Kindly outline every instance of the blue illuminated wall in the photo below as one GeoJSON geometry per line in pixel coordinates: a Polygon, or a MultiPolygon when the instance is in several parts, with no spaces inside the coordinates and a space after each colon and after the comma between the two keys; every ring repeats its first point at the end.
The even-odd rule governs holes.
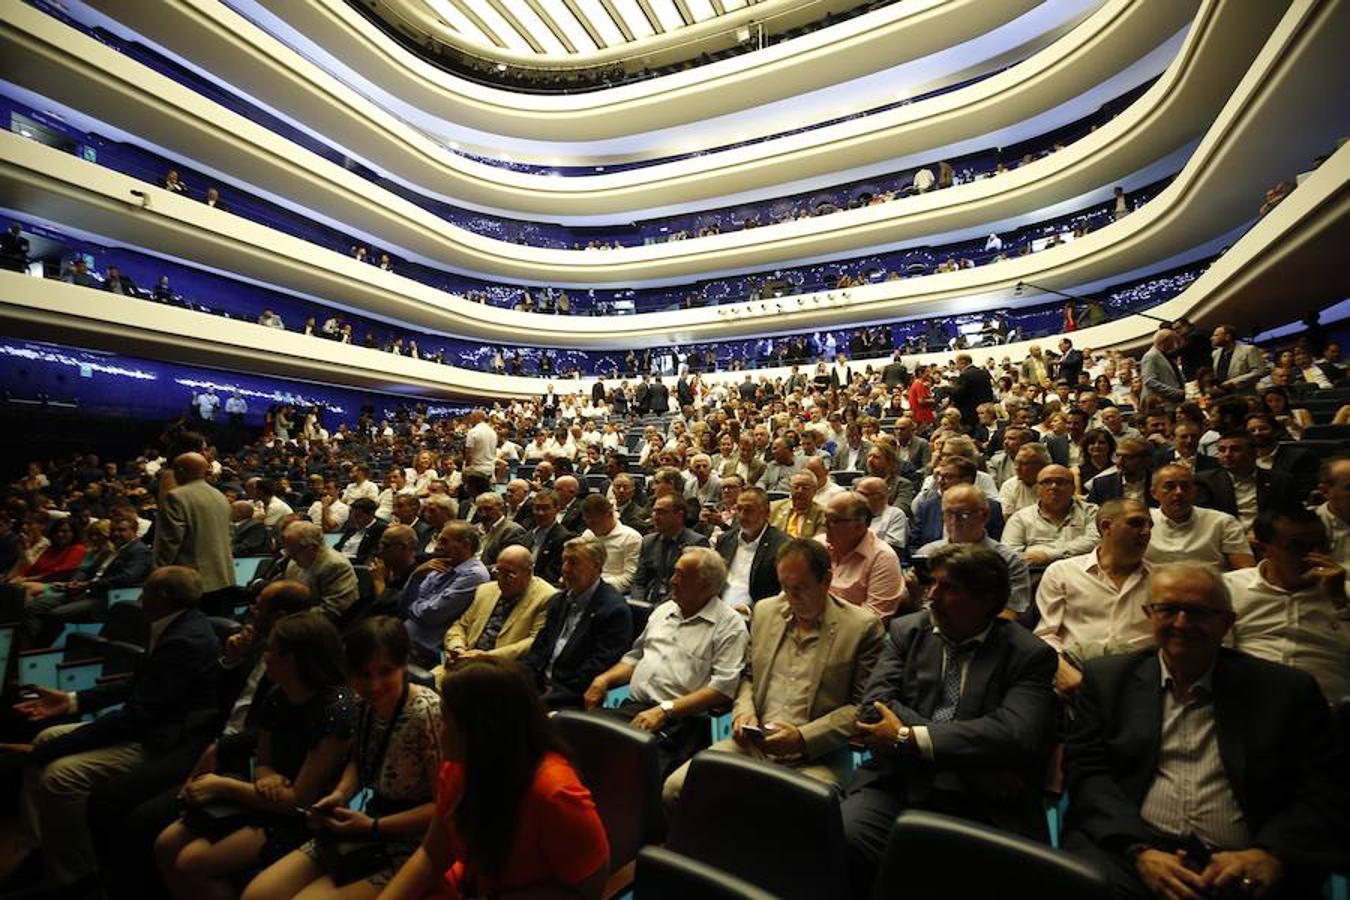
{"type": "Polygon", "coordinates": [[[332,430],[339,422],[355,423],[363,405],[373,405],[377,419],[393,414],[397,409],[425,401],[433,415],[459,411],[439,401],[429,401],[278,378],[179,365],[66,346],[38,342],[0,339],[0,386],[7,406],[37,408],[44,403],[60,409],[74,407],[93,416],[168,420],[186,412],[195,392],[210,384],[223,402],[219,418],[224,420],[223,403],[236,388],[248,405],[246,424],[259,426],[269,405],[324,406],[323,424],[332,430]]]}

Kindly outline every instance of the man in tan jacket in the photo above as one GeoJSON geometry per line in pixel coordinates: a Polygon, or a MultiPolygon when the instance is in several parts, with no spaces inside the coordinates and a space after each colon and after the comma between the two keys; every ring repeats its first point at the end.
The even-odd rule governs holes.
{"type": "Polygon", "coordinates": [[[548,603],[558,591],[545,580],[533,574],[533,562],[528,549],[517,544],[502,548],[497,558],[495,579],[479,586],[469,607],[448,629],[445,641],[447,667],[475,657],[486,656],[516,660],[530,649],[535,636],[544,625],[548,603]]]}
{"type": "MultiPolygon", "coordinates": [[[[777,572],[783,593],[758,602],[752,617],[747,669],[733,703],[733,738],[716,743],[711,749],[745,754],[782,763],[820,780],[839,784],[850,757],[847,741],[854,735],[858,704],[885,637],[880,620],[869,612],[830,595],[830,557],[824,546],[812,540],[794,539],[783,545],[777,556],[777,572]]],[[[676,804],[689,767],[686,763],[666,780],[663,794],[667,806],[676,804]]]]}

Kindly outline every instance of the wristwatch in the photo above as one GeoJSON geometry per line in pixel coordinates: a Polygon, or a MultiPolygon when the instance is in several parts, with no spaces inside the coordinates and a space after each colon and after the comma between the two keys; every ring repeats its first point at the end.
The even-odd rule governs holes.
{"type": "Polygon", "coordinates": [[[659,706],[663,713],[672,718],[674,715],[675,706],[674,701],[668,700],[660,703],[659,706]]]}
{"type": "Polygon", "coordinates": [[[909,745],[913,739],[913,729],[909,726],[902,725],[899,729],[895,740],[894,749],[900,751],[909,745]]]}

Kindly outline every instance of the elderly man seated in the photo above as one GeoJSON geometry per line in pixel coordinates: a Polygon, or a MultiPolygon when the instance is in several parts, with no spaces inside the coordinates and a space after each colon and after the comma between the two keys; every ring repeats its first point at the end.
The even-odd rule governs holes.
{"type": "Polygon", "coordinates": [[[495,580],[478,585],[469,608],[450,626],[445,639],[445,666],[452,667],[467,660],[483,656],[517,659],[529,650],[537,633],[544,625],[548,604],[557,591],[548,582],[533,574],[533,563],[528,549],[517,544],[503,549],[496,560],[495,580]]]}
{"type": "Polygon", "coordinates": [[[1042,469],[1052,463],[1048,448],[1042,443],[1035,442],[1026,444],[1019,448],[1014,459],[1014,474],[1001,484],[999,498],[1002,508],[1010,520],[1021,509],[1036,505],[1038,497],[1038,476],[1042,469]]]}
{"type": "Polygon", "coordinates": [[[878,478],[870,476],[858,479],[853,487],[855,492],[866,500],[871,518],[868,527],[871,532],[899,553],[908,544],[909,528],[908,519],[904,511],[888,504],[888,494],[885,482],[878,478]]]}
{"type": "Polygon", "coordinates": [[[709,726],[705,712],[729,705],[736,694],[744,665],[748,634],[742,617],[719,598],[726,579],[726,566],[719,555],[709,548],[689,547],[676,563],[672,599],[652,611],[645,629],[630,650],[616,665],[596,677],[583,695],[588,710],[600,707],[608,690],[629,683],[631,695],[613,712],[635,727],[657,734],[661,772],[666,776],[709,744],[709,726]]]}
{"type": "Polygon", "coordinates": [[[461,616],[473,600],[478,586],[491,580],[488,571],[476,554],[479,546],[478,530],[473,526],[459,521],[447,525],[442,529],[437,545],[438,556],[424,563],[411,577],[400,598],[398,615],[402,619],[411,639],[413,661],[426,668],[434,667],[440,660],[440,652],[449,626],[461,616]]]}
{"type": "Polygon", "coordinates": [[[656,605],[669,598],[675,563],[686,546],[707,546],[709,539],[684,526],[684,510],[679,498],[671,495],[664,495],[655,499],[652,508],[653,533],[643,536],[637,569],[631,591],[632,599],[656,605]]]}
{"type": "Polygon", "coordinates": [[[870,511],[864,497],[852,492],[844,492],[830,501],[824,516],[825,532],[815,539],[825,545],[830,556],[832,573],[831,589],[834,595],[866,610],[883,619],[892,615],[906,599],[907,593],[896,552],[869,529],[870,511]]]}
{"type": "Polygon", "coordinates": [[[236,500],[231,505],[231,543],[232,555],[237,558],[266,556],[271,552],[270,539],[267,528],[262,521],[254,517],[254,508],[252,503],[246,500],[236,500]]]}
{"type": "MultiPolygon", "coordinates": [[[[945,535],[920,547],[914,554],[915,566],[927,569],[929,559],[941,548],[950,544],[979,545],[998,555],[1007,566],[1010,580],[1010,593],[1006,609],[1009,614],[1020,615],[1029,610],[1032,599],[1029,569],[1022,555],[989,536],[988,527],[992,509],[997,502],[988,499],[982,489],[975,485],[962,483],[946,489],[941,498],[942,520],[945,524],[945,535]]],[[[908,590],[912,592],[921,587],[920,578],[912,573],[906,576],[908,590]]]]}
{"type": "Polygon", "coordinates": [[[356,565],[367,565],[375,555],[386,524],[377,518],[378,503],[367,497],[359,497],[351,502],[349,516],[338,540],[333,546],[334,550],[349,558],[356,565]]]}
{"type": "Polygon", "coordinates": [[[514,544],[523,544],[526,532],[523,527],[507,518],[505,514],[505,505],[502,497],[494,492],[483,492],[475,498],[476,523],[481,530],[480,557],[485,566],[492,568],[503,548],[514,544]]]}
{"type": "Polygon", "coordinates": [[[728,576],[723,598],[732,608],[748,616],[753,603],[780,592],[780,586],[776,576],[775,564],[777,551],[788,539],[782,531],[768,524],[770,505],[765,491],[755,487],[748,487],[741,492],[737,501],[738,523],[727,530],[718,541],[716,549],[728,566],[728,576]]]}
{"type": "Polygon", "coordinates": [[[1241,525],[1235,517],[1224,512],[1195,506],[1197,491],[1193,472],[1185,466],[1170,464],[1160,468],[1154,475],[1152,485],[1158,507],[1151,511],[1154,523],[1147,559],[1154,564],[1177,562],[1196,563],[1208,566],[1217,572],[1254,566],[1255,558],[1241,525]]]}
{"type": "Polygon", "coordinates": [[[1097,512],[1097,525],[1102,541],[1093,552],[1056,561],[1046,570],[1036,593],[1040,618],[1034,632],[1061,654],[1055,685],[1061,692],[1070,693],[1080,685],[1083,662],[1100,656],[1131,651],[1152,644],[1153,636],[1143,609],[1148,599],[1149,564],[1144,560],[1152,531],[1152,520],[1148,507],[1138,500],[1109,499],[1097,512]]]}
{"type": "Polygon", "coordinates": [[[1113,896],[1123,898],[1245,896],[1317,897],[1324,871],[1347,865],[1345,771],[1328,706],[1314,679],[1304,672],[1221,647],[1235,616],[1223,578],[1209,566],[1170,563],[1153,569],[1146,610],[1157,647],[1087,662],[1076,698],[1076,717],[1065,749],[1066,787],[1071,798],[1063,847],[1096,863],[1111,883],[1113,896]]]}
{"type": "Polygon", "coordinates": [[[800,471],[790,477],[789,497],[771,502],[770,524],[791,537],[812,538],[821,530],[823,524],[824,508],[814,500],[818,485],[815,476],[808,472],[800,471]]]}
{"type": "Polygon", "coordinates": [[[1012,549],[1022,553],[1029,566],[1044,566],[1056,560],[1089,552],[1099,541],[1096,523],[1096,508],[1074,497],[1074,474],[1066,467],[1052,464],[1041,467],[1036,477],[1037,503],[1019,510],[1008,519],[1001,541],[1012,549]]]}
{"type": "Polygon", "coordinates": [[[310,522],[296,521],[287,526],[282,534],[284,552],[288,560],[284,577],[305,585],[309,590],[315,606],[336,622],[358,600],[358,582],[351,562],[346,556],[325,545],[320,527],[310,522]]]}
{"type": "Polygon", "coordinates": [[[934,468],[930,484],[913,502],[914,521],[910,536],[911,547],[921,547],[940,539],[944,533],[943,505],[942,499],[950,488],[959,485],[972,485],[980,488],[988,513],[984,528],[990,537],[997,539],[1002,533],[1005,523],[1003,509],[993,492],[981,486],[977,477],[979,473],[973,461],[959,456],[944,455],[934,468]]]}
{"type": "MultiPolygon", "coordinates": [[[[826,782],[840,784],[850,753],[846,742],[854,735],[858,701],[881,649],[884,633],[879,619],[831,594],[830,556],[818,542],[796,539],[785,544],[778,553],[777,570],[783,593],[758,604],[751,626],[749,664],[738,689],[733,710],[733,737],[714,744],[712,748],[775,760],[826,782]]],[[[685,764],[666,780],[664,796],[668,806],[678,800],[688,768],[685,764]]]]}

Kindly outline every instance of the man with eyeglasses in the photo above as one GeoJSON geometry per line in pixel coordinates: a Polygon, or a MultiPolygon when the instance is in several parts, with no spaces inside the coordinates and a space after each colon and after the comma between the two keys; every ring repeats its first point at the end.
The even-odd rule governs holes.
{"type": "Polygon", "coordinates": [[[1003,543],[1021,553],[1029,566],[1045,566],[1056,560],[1089,552],[1097,545],[1100,540],[1096,524],[1097,507],[1075,497],[1073,473],[1065,466],[1047,465],[1037,474],[1036,487],[1038,498],[1037,504],[1020,510],[1009,518],[1002,537],[1003,543]]]}
{"type": "Polygon", "coordinates": [[[1154,565],[1176,562],[1204,565],[1216,572],[1255,566],[1255,558],[1241,525],[1236,518],[1224,512],[1195,506],[1196,488],[1193,472],[1182,465],[1170,464],[1153,473],[1152,490],[1159,507],[1151,511],[1155,526],[1146,559],[1154,565]]]}
{"type": "Polygon", "coordinates": [[[497,558],[494,580],[479,585],[467,610],[450,627],[445,636],[445,668],[449,669],[470,659],[489,656],[514,660],[525,654],[545,622],[548,604],[556,592],[554,587],[533,573],[533,561],[527,548],[519,545],[503,547],[497,558]]]}
{"type": "MultiPolygon", "coordinates": [[[[959,483],[946,489],[941,498],[941,522],[946,534],[921,546],[912,556],[930,558],[940,549],[950,544],[979,545],[999,556],[1007,566],[1010,580],[1010,591],[1006,610],[1011,614],[1020,614],[1028,611],[1032,599],[1029,569],[1023,555],[989,536],[988,527],[996,501],[990,501],[982,490],[973,484],[959,483]]],[[[907,588],[916,598],[922,589],[916,575],[907,575],[907,588]]]]}
{"type": "Polygon", "coordinates": [[[1014,475],[1000,485],[999,500],[1005,512],[1010,518],[1018,511],[1036,504],[1039,494],[1037,487],[1038,473],[1052,462],[1048,449],[1043,443],[1033,442],[1024,445],[1017,451],[1014,462],[1014,475]]]}
{"type": "Polygon", "coordinates": [[[675,565],[686,546],[708,546],[708,538],[684,526],[684,508],[677,497],[668,494],[654,499],[652,510],[653,532],[643,537],[636,571],[631,589],[631,599],[656,605],[668,599],[675,565]]]}
{"type": "Polygon", "coordinates": [[[1034,632],[1061,655],[1055,686],[1063,693],[1073,693],[1082,681],[1081,669],[1086,660],[1152,645],[1153,637],[1142,608],[1147,603],[1150,567],[1144,560],[1153,526],[1148,508],[1136,500],[1110,499],[1097,512],[1097,527],[1102,539],[1096,550],[1056,561],[1047,568],[1037,590],[1036,600],[1040,616],[1034,632]]]}
{"type": "Polygon", "coordinates": [[[835,596],[868,610],[884,620],[894,614],[908,596],[896,552],[868,528],[871,516],[866,499],[854,492],[845,492],[832,499],[825,508],[823,534],[816,537],[829,551],[832,572],[831,591],[835,596]]]}
{"type": "Polygon", "coordinates": [[[1327,704],[1314,679],[1301,671],[1221,647],[1236,615],[1222,577],[1204,565],[1160,565],[1151,574],[1146,611],[1157,647],[1088,661],[1077,697],[1075,722],[1065,748],[1066,788],[1072,799],[1062,847],[1097,864],[1117,897],[1318,897],[1324,870],[1347,863],[1344,818],[1345,776],[1327,704]]]}
{"type": "Polygon", "coordinates": [[[1333,701],[1350,695],[1350,607],[1347,603],[1346,567],[1331,556],[1326,528],[1316,512],[1297,505],[1263,511],[1256,519],[1254,533],[1264,555],[1258,566],[1227,573],[1223,578],[1232,595],[1236,617],[1231,646],[1246,653],[1301,669],[1316,678],[1326,697],[1333,701]]]}
{"type": "Polygon", "coordinates": [[[888,492],[884,481],[878,478],[869,476],[858,480],[853,489],[867,502],[871,519],[868,526],[869,530],[898,552],[907,545],[909,529],[908,520],[904,512],[888,503],[888,492]]]}
{"type": "Polygon", "coordinates": [[[1130,499],[1150,504],[1151,500],[1151,487],[1153,451],[1147,441],[1141,438],[1128,438],[1117,443],[1115,458],[1115,466],[1105,469],[1085,484],[1083,488],[1087,501],[1097,506],[1111,499],[1130,499]]]}

